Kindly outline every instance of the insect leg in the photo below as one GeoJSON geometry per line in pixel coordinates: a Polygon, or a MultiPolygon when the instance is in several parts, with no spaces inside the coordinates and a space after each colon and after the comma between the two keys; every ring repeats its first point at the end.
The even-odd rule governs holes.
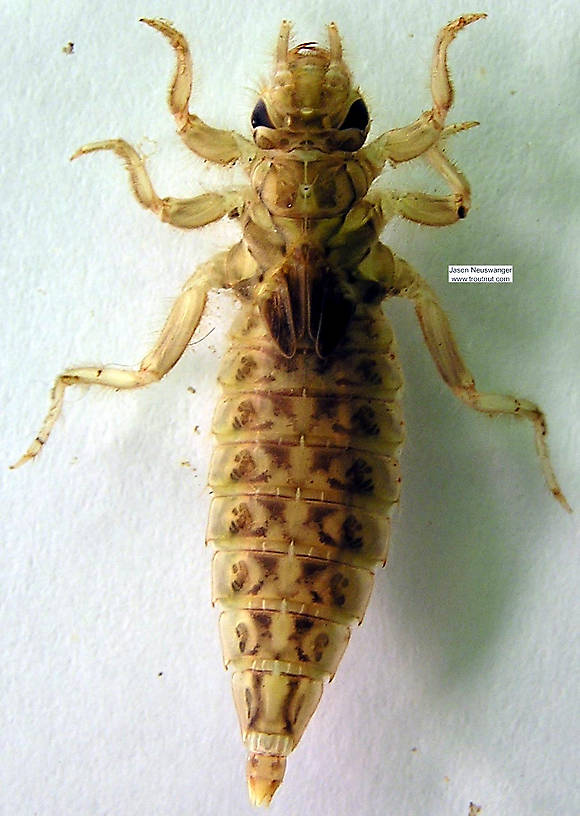
{"type": "Polygon", "coordinates": [[[217,254],[214,258],[197,269],[193,276],[188,280],[174,303],[156,344],[141,362],[139,368],[135,370],[93,366],[67,369],[57,377],[51,391],[49,410],[37,436],[24,454],[11,468],[17,468],[37,455],[47,440],[61,411],[66,388],[73,385],[98,385],[118,390],[144,387],[161,379],[181,358],[197,327],[204,312],[208,291],[227,285],[226,274],[228,251],[217,254]]]}
{"type": "Polygon", "coordinates": [[[415,222],[432,226],[446,226],[466,217],[471,205],[471,193],[468,181],[454,164],[449,160],[438,146],[432,146],[422,156],[445,180],[453,192],[449,196],[434,196],[420,192],[400,193],[398,191],[388,190],[371,194],[366,197],[380,207],[385,224],[395,214],[415,222]]]}
{"type": "Polygon", "coordinates": [[[162,33],[170,42],[175,51],[177,60],[176,71],[169,89],[168,101],[170,110],[174,117],[178,127],[178,132],[187,147],[203,158],[224,165],[230,164],[241,158],[246,159],[253,157],[256,151],[252,143],[236,132],[222,130],[210,127],[197,116],[190,113],[188,109],[192,85],[192,66],[189,46],[183,34],[176,30],[163,20],[157,19],[141,18],[140,22],[143,22],[162,33]]]}
{"type": "Polygon", "coordinates": [[[85,154],[101,150],[111,150],[123,159],[128,172],[135,197],[143,207],[152,211],[163,221],[182,229],[190,229],[200,227],[232,213],[239,213],[243,205],[245,197],[243,190],[231,190],[218,193],[208,193],[189,199],[179,199],[171,197],[159,198],[154,190],[149,176],[145,168],[144,159],[131,145],[121,139],[112,139],[88,144],[80,148],[71,156],[71,161],[85,154]]]}
{"type": "Polygon", "coordinates": [[[379,174],[387,161],[404,162],[421,155],[439,140],[443,134],[447,136],[450,132],[445,133],[444,126],[446,116],[453,102],[453,91],[447,64],[447,48],[460,30],[471,23],[488,16],[484,13],[464,15],[449,23],[439,32],[436,42],[431,71],[431,87],[433,106],[430,110],[425,112],[413,123],[405,127],[391,130],[381,135],[366,148],[359,151],[358,155],[369,162],[370,168],[375,177],[379,174]]]}
{"type": "Polygon", "coordinates": [[[441,376],[457,397],[470,407],[491,416],[506,415],[529,420],[534,426],[536,448],[547,485],[558,502],[570,513],[571,509],[561,490],[550,461],[546,438],[547,434],[546,418],[538,406],[528,400],[508,395],[484,393],[477,390],[473,376],[463,361],[448,320],[434,291],[406,261],[394,255],[393,286],[388,294],[412,299],[426,344],[441,376]]]}

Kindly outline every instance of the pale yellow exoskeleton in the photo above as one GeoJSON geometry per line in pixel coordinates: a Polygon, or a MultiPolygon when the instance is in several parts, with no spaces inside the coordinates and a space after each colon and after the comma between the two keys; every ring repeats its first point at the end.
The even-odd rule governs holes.
{"type": "Polygon", "coordinates": [[[232,289],[242,303],[218,377],[224,391],[214,415],[215,450],[208,479],[213,492],[207,539],[213,546],[213,600],[221,606],[220,627],[225,664],[231,669],[235,703],[249,756],[247,773],[251,801],[268,805],[283,776],[286,759],[298,742],[347,645],[351,625],[362,620],[376,569],[387,557],[390,509],[398,501],[400,482],[398,452],[405,436],[399,398],[402,381],[392,331],[380,306],[387,297],[402,296],[413,301],[427,347],[444,381],[465,404],[490,416],[503,414],[529,420],[534,426],[537,450],[549,490],[569,510],[547,456],[545,416],[533,402],[505,395],[480,393],[461,357],[447,319],[432,289],[406,262],[378,240],[386,224],[397,215],[430,226],[448,226],[467,216],[470,206],[470,185],[444,153],[444,140],[478,123],[445,124],[454,97],[447,68],[447,47],[462,28],[486,15],[471,13],[446,25],[436,40],[431,76],[433,107],[408,126],[386,132],[365,147],[370,118],[360,91],[352,85],[336,24],[328,26],[329,48],[308,44],[289,48],[290,24],[281,23],[272,78],[261,93],[252,113],[253,140],[209,126],[188,110],[192,79],[190,52],[184,37],[163,20],[143,20],[170,40],[178,61],[168,100],[183,142],[198,155],[224,166],[238,161],[250,177],[246,187],[184,199],[157,197],[140,154],[122,139],[87,144],[73,155],[112,149],[125,163],[136,199],[162,220],[182,229],[194,229],[226,216],[237,219],[243,235],[239,243],[203,264],[185,284],[155,345],[135,371],[100,366],[64,370],[54,384],[49,412],[37,437],[16,466],[36,456],[58,418],[67,386],[83,384],[125,389],[143,387],[162,378],[178,362],[198,326],[210,289],[232,289]],[[422,157],[449,185],[446,197],[371,189],[385,166],[422,157]]]}

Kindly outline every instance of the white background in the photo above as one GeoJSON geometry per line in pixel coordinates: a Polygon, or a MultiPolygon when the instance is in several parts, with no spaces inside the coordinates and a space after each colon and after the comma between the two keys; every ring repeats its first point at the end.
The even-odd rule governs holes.
{"type": "MultiPolygon", "coordinates": [[[[54,375],[67,366],[86,363],[136,364],[152,343],[174,296],[195,265],[237,238],[233,224],[219,224],[194,234],[174,231],[135,204],[118,158],[96,153],[70,165],[67,158],[81,143],[120,135],[152,154],[148,165],[159,193],[185,196],[235,182],[239,175],[206,167],[182,146],[164,102],[174,57],[161,35],[137,23],[139,16],[166,16],[188,36],[197,76],[191,108],[216,126],[248,131],[259,78],[267,75],[280,19],[290,17],[296,23],[296,42],[326,38],[324,24],[337,20],[350,64],[373,112],[373,135],[411,121],[430,104],[428,74],[436,30],[462,12],[486,10],[491,16],[462,32],[449,50],[457,101],[448,121],[479,119],[483,126],[456,137],[448,149],[472,183],[474,206],[467,220],[447,230],[396,224],[386,239],[430,280],[449,311],[461,348],[481,387],[534,398],[547,412],[554,465],[576,514],[567,516],[545,489],[534,453],[531,428],[508,419],[492,421],[461,406],[438,379],[408,303],[388,305],[396,325],[406,377],[408,439],[403,460],[404,491],[387,571],[379,573],[368,614],[295,755],[271,810],[274,815],[467,816],[470,800],[481,806],[483,816],[565,816],[578,813],[578,471],[578,9],[573,1],[472,3],[417,0],[209,3],[198,0],[114,3],[5,1],[2,5],[2,137],[2,449],[2,738],[0,812],[14,816],[172,816],[251,813],[244,782],[244,755],[218,644],[217,614],[209,605],[210,556],[202,547],[209,497],[205,488],[215,376],[231,309],[214,303],[198,334],[200,340],[162,384],[130,394],[69,390],[62,419],[38,461],[12,473],[7,470],[39,429],[54,375]],[[512,264],[515,280],[510,286],[447,285],[448,263],[512,264]]],[[[381,183],[400,188],[443,189],[427,174],[400,167],[381,183]]]]}

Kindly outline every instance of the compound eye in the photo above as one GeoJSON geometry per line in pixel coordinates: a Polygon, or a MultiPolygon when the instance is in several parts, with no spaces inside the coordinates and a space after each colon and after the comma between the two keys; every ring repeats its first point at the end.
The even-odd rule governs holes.
{"type": "Polygon", "coordinates": [[[362,98],[358,98],[352,103],[346,116],[340,127],[341,130],[352,129],[356,129],[361,131],[365,131],[369,123],[369,114],[365,103],[362,98]]]}
{"type": "Polygon", "coordinates": [[[260,127],[275,128],[270,118],[264,101],[260,97],[254,108],[251,117],[251,125],[253,129],[260,127]]]}

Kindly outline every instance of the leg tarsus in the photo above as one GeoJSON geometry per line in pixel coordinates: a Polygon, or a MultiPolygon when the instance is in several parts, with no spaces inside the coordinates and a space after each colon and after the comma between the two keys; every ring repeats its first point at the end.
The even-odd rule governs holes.
{"type": "Polygon", "coordinates": [[[442,308],[434,291],[408,263],[394,255],[393,285],[390,294],[412,299],[428,350],[443,380],[460,400],[473,409],[493,416],[506,415],[529,420],[534,426],[536,448],[546,483],[556,500],[570,513],[571,509],[560,487],[551,463],[546,441],[547,431],[546,419],[539,407],[530,401],[509,395],[484,393],[477,390],[473,376],[463,361],[446,315],[442,308]]]}
{"type": "Polygon", "coordinates": [[[170,86],[168,97],[169,108],[175,119],[179,130],[181,130],[187,126],[189,113],[188,108],[192,87],[192,67],[190,51],[187,41],[183,34],[175,29],[162,19],[146,18],[140,18],[139,22],[142,22],[160,32],[168,39],[176,54],[177,63],[174,77],[170,86]]]}
{"type": "Polygon", "coordinates": [[[162,212],[162,200],[157,196],[145,167],[145,160],[134,147],[122,139],[108,139],[84,145],[77,149],[70,158],[71,162],[83,155],[98,151],[104,151],[108,150],[113,152],[122,159],[127,170],[135,197],[142,206],[160,216],[162,212]]]}
{"type": "Polygon", "coordinates": [[[433,103],[433,113],[436,121],[442,125],[449,110],[453,103],[453,89],[447,64],[447,51],[449,46],[461,29],[474,22],[487,17],[486,13],[475,13],[461,16],[448,24],[440,30],[436,40],[431,73],[431,88],[433,103]]]}
{"type": "Polygon", "coordinates": [[[481,124],[477,121],[465,121],[467,122],[457,123],[445,126],[441,132],[439,142],[449,137],[458,133],[466,131],[481,124]]]}

